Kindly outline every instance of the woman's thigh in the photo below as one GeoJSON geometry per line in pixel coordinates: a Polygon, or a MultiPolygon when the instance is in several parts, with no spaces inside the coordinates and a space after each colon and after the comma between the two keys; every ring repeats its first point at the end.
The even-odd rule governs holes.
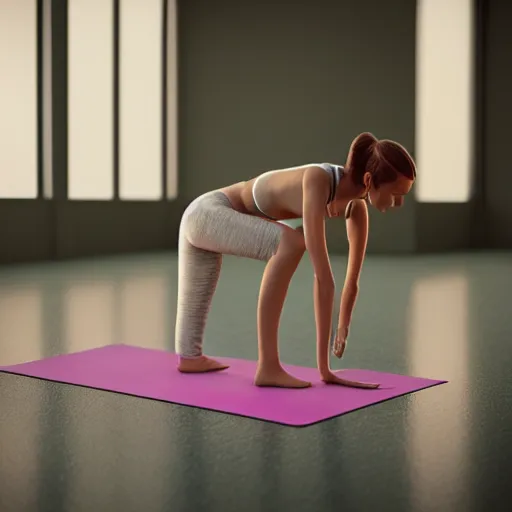
{"type": "Polygon", "coordinates": [[[283,231],[290,228],[281,224],[258,217],[239,212],[233,209],[227,197],[219,191],[206,194],[194,201],[185,212],[182,221],[181,229],[189,242],[196,247],[208,251],[229,255],[241,256],[264,261],[268,261],[276,252],[282,237],[283,231]]]}

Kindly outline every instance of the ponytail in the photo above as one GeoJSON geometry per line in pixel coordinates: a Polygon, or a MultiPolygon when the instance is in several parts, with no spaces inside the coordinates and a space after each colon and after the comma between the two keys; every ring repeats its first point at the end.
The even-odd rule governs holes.
{"type": "Polygon", "coordinates": [[[353,182],[358,186],[364,187],[364,176],[367,171],[371,174],[373,184],[377,187],[381,184],[394,181],[397,177],[397,173],[402,175],[409,179],[414,180],[416,177],[416,169],[415,162],[405,148],[396,142],[389,140],[379,140],[372,134],[368,132],[364,132],[357,136],[353,141],[350,148],[347,160],[347,167],[352,177],[353,182]]]}
{"type": "Polygon", "coordinates": [[[356,185],[364,186],[363,179],[365,172],[369,171],[375,160],[375,150],[379,140],[372,134],[368,132],[364,132],[357,136],[353,141],[350,148],[347,161],[347,166],[351,173],[352,178],[356,185]]]}

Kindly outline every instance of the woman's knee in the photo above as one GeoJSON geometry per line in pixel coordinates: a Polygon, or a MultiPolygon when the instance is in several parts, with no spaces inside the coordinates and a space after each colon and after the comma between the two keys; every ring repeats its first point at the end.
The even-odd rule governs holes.
{"type": "Polygon", "coordinates": [[[302,257],[306,249],[305,240],[303,233],[299,230],[293,229],[288,227],[284,227],[281,237],[277,253],[283,252],[288,255],[292,256],[302,257]]]}

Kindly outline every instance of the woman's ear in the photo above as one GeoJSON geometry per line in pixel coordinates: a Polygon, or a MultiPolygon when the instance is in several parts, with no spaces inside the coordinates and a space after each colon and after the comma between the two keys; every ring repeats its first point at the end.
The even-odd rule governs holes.
{"type": "Polygon", "coordinates": [[[369,190],[371,186],[372,177],[370,172],[365,172],[363,176],[363,181],[366,191],[370,191],[369,190]]]}
{"type": "Polygon", "coordinates": [[[363,182],[365,189],[362,199],[367,199],[369,196],[369,192],[371,188],[372,180],[372,176],[370,172],[366,172],[363,176],[363,182]]]}

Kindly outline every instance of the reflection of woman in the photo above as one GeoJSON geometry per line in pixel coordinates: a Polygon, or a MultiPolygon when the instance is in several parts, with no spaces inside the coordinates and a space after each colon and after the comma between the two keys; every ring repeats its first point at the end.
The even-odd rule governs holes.
{"type": "MultiPolygon", "coordinates": [[[[376,139],[371,133],[362,133],[352,141],[345,167],[329,164],[314,164],[265,172],[256,178],[206,193],[194,200],[185,211],[181,222],[179,242],[179,277],[176,334],[176,351],[180,358],[178,369],[183,372],[204,372],[226,369],[226,365],[203,354],[203,338],[207,316],[219,276],[223,254],[236,255],[268,262],[261,283],[257,315],[259,359],[255,379],[255,385],[299,388],[311,385],[286,373],[281,365],[278,352],[278,326],[289,283],[305,251],[309,252],[314,270],[314,297],[317,340],[317,365],[322,378],[327,383],[357,385],[341,379],[329,369],[329,346],[335,286],[325,240],[325,217],[336,217],[345,212],[349,249],[347,273],[343,290],[337,331],[333,349],[336,356],[341,357],[345,347],[352,313],[358,291],[358,281],[366,250],[368,226],[368,214],[366,201],[382,212],[389,208],[401,206],[415,179],[416,173],[414,161],[406,150],[396,142],[376,139]],[[293,229],[285,223],[293,219],[302,219],[303,229],[293,229]]],[[[359,384],[365,387],[377,386],[359,384]]]]}

